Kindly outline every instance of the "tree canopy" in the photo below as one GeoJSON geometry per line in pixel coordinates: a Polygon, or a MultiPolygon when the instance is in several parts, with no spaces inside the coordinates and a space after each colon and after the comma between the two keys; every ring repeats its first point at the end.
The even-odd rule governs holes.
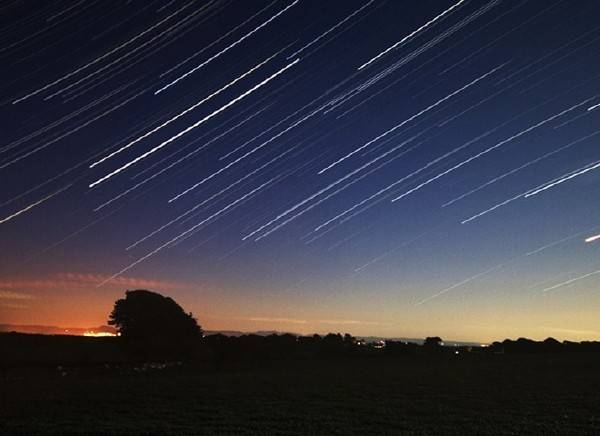
{"type": "Polygon", "coordinates": [[[424,342],[423,345],[426,347],[436,348],[442,346],[443,342],[441,338],[436,336],[437,337],[427,337],[424,342]]]}
{"type": "Polygon", "coordinates": [[[125,342],[136,345],[142,348],[168,348],[174,350],[190,344],[202,337],[202,330],[192,313],[186,313],[181,306],[172,299],[157,293],[146,290],[128,290],[125,294],[125,298],[117,300],[109,317],[108,323],[115,326],[119,334],[125,342]]]}

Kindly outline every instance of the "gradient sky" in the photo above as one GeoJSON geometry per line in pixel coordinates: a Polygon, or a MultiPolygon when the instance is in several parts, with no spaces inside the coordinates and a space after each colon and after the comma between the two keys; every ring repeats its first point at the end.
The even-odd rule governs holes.
{"type": "Polygon", "coordinates": [[[113,303],[126,289],[145,288],[168,294],[197,316],[204,329],[277,330],[304,333],[338,331],[362,335],[421,337],[433,334],[452,339],[488,341],[508,337],[600,339],[600,297],[597,292],[600,240],[584,241],[600,233],[600,25],[600,3],[594,0],[456,1],[186,1],[8,1],[0,6],[0,208],[0,323],[93,326],[105,323],[113,303]]]}

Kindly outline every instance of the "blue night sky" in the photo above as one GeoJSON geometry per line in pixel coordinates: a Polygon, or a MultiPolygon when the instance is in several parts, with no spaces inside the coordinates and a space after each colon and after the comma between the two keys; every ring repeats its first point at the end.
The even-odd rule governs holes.
{"type": "Polygon", "coordinates": [[[599,253],[600,135],[600,4],[596,1],[489,0],[315,1],[47,1],[8,0],[0,8],[0,120],[0,323],[88,326],[104,324],[113,303],[126,289],[147,288],[170,295],[196,315],[205,329],[276,330],[303,333],[338,331],[362,335],[420,337],[433,334],[447,338],[486,341],[508,337],[600,339],[599,253]]]}

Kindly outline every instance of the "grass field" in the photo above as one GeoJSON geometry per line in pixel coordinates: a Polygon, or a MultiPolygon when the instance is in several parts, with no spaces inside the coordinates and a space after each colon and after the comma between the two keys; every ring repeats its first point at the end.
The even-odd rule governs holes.
{"type": "Polygon", "coordinates": [[[158,371],[137,372],[132,369],[80,368],[17,368],[2,371],[0,382],[0,429],[5,434],[129,434],[322,434],[326,435],[345,434],[497,434],[512,435],[535,434],[555,435],[578,434],[600,434],[600,355],[590,353],[557,355],[509,355],[384,358],[272,363],[252,368],[226,368],[219,371],[181,367],[158,371]]]}

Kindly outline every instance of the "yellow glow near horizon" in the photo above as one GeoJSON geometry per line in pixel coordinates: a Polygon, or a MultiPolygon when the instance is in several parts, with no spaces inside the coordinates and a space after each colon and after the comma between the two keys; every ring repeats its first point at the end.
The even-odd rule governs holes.
{"type": "Polygon", "coordinates": [[[94,337],[111,337],[116,336],[116,334],[108,332],[101,332],[87,331],[83,333],[83,336],[94,337]]]}

